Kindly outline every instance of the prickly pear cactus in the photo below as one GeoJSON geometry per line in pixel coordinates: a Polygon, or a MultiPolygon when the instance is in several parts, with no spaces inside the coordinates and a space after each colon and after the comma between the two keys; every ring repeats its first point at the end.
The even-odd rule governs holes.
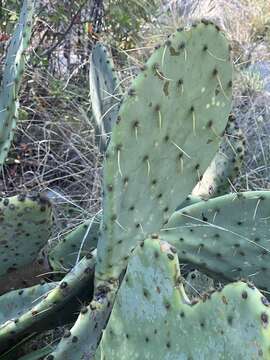
{"type": "Polygon", "coordinates": [[[218,151],[211,163],[205,172],[201,180],[192,191],[192,195],[207,200],[214,197],[223,195],[229,192],[231,184],[238,174],[243,161],[245,148],[245,140],[242,132],[235,122],[235,118],[231,113],[226,130],[218,151]]]}
{"type": "Polygon", "coordinates": [[[219,139],[224,130],[230,109],[232,74],[228,44],[224,36],[216,26],[206,22],[201,22],[188,31],[179,31],[171,36],[150,58],[141,74],[134,80],[131,88],[120,109],[118,118],[113,131],[104,166],[104,179],[103,224],[101,238],[98,244],[98,258],[96,272],[96,282],[111,279],[117,279],[121,271],[125,268],[131,249],[150,233],[159,231],[165,225],[175,208],[185,199],[197,182],[218,149],[219,139]]]}
{"type": "Polygon", "coordinates": [[[269,215],[270,201],[270,191],[253,191],[226,195],[194,204],[174,213],[162,233],[163,238],[176,247],[181,261],[189,263],[213,277],[222,278],[230,281],[242,278],[246,278],[253,282],[258,288],[269,291],[270,287],[269,281],[270,267],[270,248],[269,239],[270,219],[269,215]]]}
{"type": "Polygon", "coordinates": [[[180,270],[176,250],[166,243],[155,239],[148,239],[139,245],[129,262],[128,268],[119,291],[113,310],[94,360],[108,359],[113,360],[140,359],[151,360],[164,359],[171,360],[194,359],[206,360],[213,359],[269,359],[270,331],[269,317],[270,313],[269,303],[257,289],[242,282],[234,283],[227,286],[221,291],[205,295],[203,301],[189,303],[181,284],[180,270]]]}
{"type": "Polygon", "coordinates": [[[55,288],[56,284],[52,282],[50,283],[46,283],[28,288],[17,290],[12,291],[0,296],[0,306],[1,310],[0,315],[0,329],[5,328],[10,322],[14,321],[20,317],[24,313],[32,309],[35,303],[43,296],[48,294],[51,290],[55,288]]]}
{"type": "Polygon", "coordinates": [[[47,242],[51,234],[52,222],[52,212],[51,205],[47,198],[42,196],[31,196],[19,195],[13,197],[0,199],[0,221],[1,225],[0,230],[0,276],[15,271],[24,266],[30,263],[37,258],[39,252],[47,242]]]}
{"type": "Polygon", "coordinates": [[[50,250],[48,256],[50,265],[53,271],[66,271],[72,269],[79,260],[84,256],[93,250],[97,246],[98,234],[100,226],[100,217],[95,217],[91,219],[86,221],[78,226],[74,229],[68,234],[54,247],[50,250]]]}
{"type": "Polygon", "coordinates": [[[103,148],[106,148],[110,134],[117,118],[121,99],[121,92],[120,83],[115,70],[113,61],[106,47],[100,43],[98,43],[93,47],[90,59],[90,71],[89,75],[90,89],[90,94],[92,105],[93,114],[99,129],[100,142],[103,148]]]}
{"type": "Polygon", "coordinates": [[[115,295],[115,289],[110,290],[104,287],[98,291],[100,291],[93,301],[80,313],[78,318],[74,325],[69,332],[65,334],[56,348],[51,354],[46,357],[46,360],[73,360],[77,358],[81,360],[88,360],[93,358],[100,340],[103,329],[106,327],[107,320],[112,308],[115,295]]]}
{"type": "MultiPolygon", "coordinates": [[[[8,349],[14,343],[18,342],[22,336],[35,331],[40,331],[49,329],[55,326],[54,320],[58,320],[58,316],[63,319],[70,316],[68,307],[61,312],[61,310],[72,298],[77,297],[81,289],[90,288],[95,264],[95,256],[90,255],[84,258],[54,287],[47,292],[45,296],[36,296],[36,301],[32,301],[31,289],[24,289],[21,295],[25,294],[25,303],[19,311],[17,307],[14,312],[11,312],[4,315],[3,322],[0,326],[0,352],[8,349]],[[18,316],[13,316],[15,312],[18,316]],[[30,296],[28,295],[30,291],[30,296]]],[[[2,296],[7,299],[13,294],[8,293],[2,296]]],[[[20,291],[16,290],[16,294],[20,296],[20,291]]],[[[35,287],[36,291],[43,291],[35,287]]],[[[14,297],[12,301],[16,301],[16,297],[14,297]]],[[[0,296],[0,305],[2,300],[0,296]]]]}
{"type": "Polygon", "coordinates": [[[4,162],[6,157],[13,137],[13,131],[16,125],[18,104],[17,99],[21,78],[23,74],[25,59],[25,51],[29,45],[29,41],[31,34],[34,9],[36,1],[34,0],[24,0],[19,20],[16,29],[8,47],[4,68],[0,97],[0,167],[4,162]]]}

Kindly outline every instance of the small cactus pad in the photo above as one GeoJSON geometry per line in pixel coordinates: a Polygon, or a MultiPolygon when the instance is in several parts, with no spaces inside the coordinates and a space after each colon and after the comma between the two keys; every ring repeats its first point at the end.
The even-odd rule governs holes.
{"type": "Polygon", "coordinates": [[[116,279],[125,267],[131,250],[136,244],[150,233],[157,232],[162,228],[178,205],[188,196],[218,149],[219,135],[223,133],[230,109],[232,67],[230,61],[229,46],[223,34],[212,24],[200,23],[188,31],[178,31],[169,38],[166,43],[155,51],[142,71],[134,81],[121,107],[106,155],[104,167],[104,190],[103,211],[104,217],[101,238],[98,244],[98,257],[96,279],[104,280],[110,278],[116,279]]]}
{"type": "MultiPolygon", "coordinates": [[[[95,256],[91,255],[82,259],[46,296],[37,297],[37,301],[28,303],[28,307],[22,309],[15,318],[13,317],[0,326],[0,352],[7,349],[12,343],[18,341],[21,335],[38,330],[40,331],[48,329],[51,322],[47,322],[52,316],[52,319],[57,316],[63,305],[67,304],[69,300],[77,296],[81,289],[85,287],[90,287],[91,281],[93,274],[95,262],[95,256]]],[[[66,316],[70,315],[67,310],[66,316]]],[[[9,292],[8,294],[2,296],[9,296],[9,292]]],[[[65,315],[64,311],[62,316],[65,315]]]]}
{"type": "Polygon", "coordinates": [[[93,47],[90,59],[90,71],[89,76],[90,88],[90,92],[93,114],[99,129],[99,134],[102,145],[106,148],[107,141],[112,130],[112,128],[117,118],[120,103],[119,92],[119,81],[116,74],[113,61],[105,46],[99,43],[93,47]]]}
{"type": "Polygon", "coordinates": [[[166,243],[151,239],[147,239],[135,250],[134,255],[129,261],[128,268],[119,291],[108,323],[94,360],[108,359],[113,360],[182,360],[195,359],[206,360],[213,359],[217,360],[232,359],[269,359],[270,331],[270,310],[268,302],[256,288],[249,287],[246,283],[240,282],[228,285],[220,292],[205,294],[203,300],[189,303],[181,284],[180,270],[176,250],[166,243]]]}
{"type": "Polygon", "coordinates": [[[86,221],[75,228],[69,233],[54,247],[49,251],[49,261],[50,265],[54,271],[66,271],[71,269],[76,264],[77,260],[81,258],[93,250],[97,246],[98,234],[100,226],[100,220],[95,217],[92,219],[86,221]]]}
{"type": "Polygon", "coordinates": [[[73,359],[87,360],[92,359],[95,353],[102,334],[102,332],[105,327],[112,308],[115,296],[115,291],[110,291],[106,294],[106,288],[100,289],[100,293],[95,296],[95,300],[92,301],[89,306],[85,307],[81,312],[77,320],[74,325],[67,334],[65,334],[56,348],[45,360],[75,360],[73,359]]]}
{"type": "Polygon", "coordinates": [[[223,140],[217,153],[209,166],[205,172],[201,180],[192,191],[192,195],[200,197],[205,200],[228,193],[231,185],[240,170],[244,156],[245,142],[243,134],[241,130],[235,123],[235,119],[233,115],[231,115],[227,126],[223,140]]]}
{"type": "Polygon", "coordinates": [[[241,278],[250,279],[259,289],[270,291],[270,284],[269,280],[270,274],[270,219],[269,215],[270,203],[270,191],[253,191],[226,195],[198,203],[185,208],[175,213],[169,221],[161,235],[170,243],[176,247],[181,261],[189,263],[213,277],[220,279],[235,280],[241,278]]]}
{"type": "Polygon", "coordinates": [[[41,297],[45,295],[55,288],[56,284],[52,282],[50,283],[45,283],[28,288],[17,290],[11,291],[1,296],[0,297],[0,329],[4,329],[10,322],[15,321],[23,314],[28,311],[32,309],[36,302],[39,302],[41,297]]]}
{"type": "Polygon", "coordinates": [[[30,263],[36,259],[40,250],[47,242],[50,236],[52,225],[52,210],[48,199],[42,196],[31,196],[20,195],[12,197],[0,199],[0,276],[8,272],[14,271],[21,267],[30,263]]]}
{"type": "Polygon", "coordinates": [[[17,117],[17,110],[18,106],[17,99],[20,83],[23,74],[25,59],[25,51],[29,45],[29,40],[31,35],[33,16],[35,4],[36,0],[24,0],[17,26],[9,45],[5,61],[0,97],[0,166],[4,164],[13,136],[13,131],[16,125],[17,117]]]}

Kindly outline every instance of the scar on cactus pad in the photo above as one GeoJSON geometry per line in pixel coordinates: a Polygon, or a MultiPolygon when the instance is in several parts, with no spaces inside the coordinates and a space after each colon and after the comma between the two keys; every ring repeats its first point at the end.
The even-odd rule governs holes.
{"type": "Polygon", "coordinates": [[[98,255],[96,273],[96,280],[101,282],[110,278],[118,279],[120,273],[126,266],[131,249],[148,234],[159,231],[166,223],[174,210],[191,192],[216,152],[228,118],[231,104],[232,67],[230,61],[229,46],[224,36],[214,25],[207,23],[199,23],[190,30],[176,32],[159,48],[151,56],[144,69],[133,82],[129,91],[120,108],[118,119],[112,133],[111,141],[107,151],[104,167],[103,223],[101,237],[98,243],[98,255]]]}
{"type": "Polygon", "coordinates": [[[175,249],[168,244],[157,239],[150,238],[141,243],[135,250],[130,260],[111,315],[94,359],[99,360],[107,358],[111,360],[140,359],[150,360],[159,359],[199,359],[203,360],[216,359],[269,359],[270,331],[269,319],[270,313],[269,303],[257,289],[243,282],[232,283],[219,291],[205,294],[202,301],[189,302],[182,286],[178,258],[175,249]]]}

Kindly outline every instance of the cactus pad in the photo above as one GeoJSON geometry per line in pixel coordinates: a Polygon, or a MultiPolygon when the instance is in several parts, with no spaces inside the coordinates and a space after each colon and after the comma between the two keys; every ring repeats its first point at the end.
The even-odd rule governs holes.
{"type": "Polygon", "coordinates": [[[220,279],[233,280],[241,278],[250,279],[259,289],[270,291],[269,277],[270,273],[270,246],[269,242],[270,226],[269,210],[270,206],[270,191],[256,191],[226,195],[198,203],[187,207],[175,213],[171,218],[161,235],[170,243],[176,247],[181,261],[189,263],[213,277],[220,279]]]}
{"type": "Polygon", "coordinates": [[[230,108],[232,67],[231,67],[228,44],[224,36],[214,25],[205,22],[198,24],[188,31],[179,31],[174,34],[151,56],[144,69],[133,82],[127,96],[122,104],[106,155],[104,167],[104,192],[103,211],[104,217],[101,238],[98,244],[98,256],[96,279],[104,280],[110,278],[116,279],[125,267],[131,250],[136,244],[150,233],[157,232],[162,228],[178,205],[188,196],[218,149],[219,137],[224,131],[230,108]]]}
{"type": "Polygon", "coordinates": [[[54,247],[50,250],[48,256],[50,265],[54,271],[63,271],[70,270],[76,264],[79,251],[80,253],[79,259],[81,258],[93,250],[97,246],[98,234],[100,226],[100,220],[95,217],[95,218],[86,221],[75,228],[69,233],[54,247]]]}
{"type": "Polygon", "coordinates": [[[73,359],[87,360],[92,359],[98,345],[103,330],[106,326],[107,320],[111,311],[115,295],[115,291],[109,291],[106,295],[106,289],[104,288],[95,298],[80,314],[74,325],[69,332],[65,335],[52,353],[45,359],[50,360],[75,360],[73,359]]]}
{"type": "MultiPolygon", "coordinates": [[[[17,342],[22,335],[38,330],[39,331],[46,330],[54,326],[54,318],[57,317],[59,312],[60,312],[62,318],[70,316],[68,309],[64,309],[63,314],[61,312],[62,306],[67,304],[69,300],[77,296],[80,290],[91,286],[91,279],[93,275],[95,260],[95,256],[84,257],[49,293],[46,296],[38,297],[36,302],[31,301],[19,312],[17,317],[11,317],[10,319],[0,326],[0,352],[7,349],[13,342],[17,342]]],[[[2,296],[9,296],[9,293],[2,296]]]]}
{"type": "Polygon", "coordinates": [[[253,288],[242,282],[234,283],[227,286],[221,291],[205,295],[201,301],[189,304],[182,287],[178,260],[175,250],[165,243],[149,238],[134,251],[134,256],[130,259],[127,271],[117,296],[111,315],[94,360],[108,359],[113,360],[139,359],[152,360],[180,360],[197,359],[204,360],[215,359],[219,360],[230,359],[269,359],[270,331],[269,317],[270,313],[269,303],[256,288],[253,288]]]}
{"type": "Polygon", "coordinates": [[[47,242],[50,236],[52,224],[52,211],[51,206],[47,198],[40,196],[29,196],[20,195],[12,197],[0,199],[0,259],[0,276],[8,272],[12,272],[23,266],[28,264],[35,260],[40,250],[47,242]]]}
{"type": "Polygon", "coordinates": [[[35,0],[24,0],[17,26],[9,45],[5,61],[2,84],[1,83],[0,104],[0,166],[4,164],[13,136],[13,131],[16,125],[18,104],[17,99],[20,83],[23,74],[25,59],[25,51],[29,45],[29,41],[32,27],[33,15],[35,4],[35,0]]]}
{"type": "Polygon", "coordinates": [[[217,153],[209,166],[205,172],[201,180],[192,191],[192,195],[200,197],[205,200],[228,193],[231,185],[240,170],[244,156],[245,142],[243,134],[241,130],[235,123],[235,118],[231,114],[228,124],[226,128],[224,137],[217,153]]]}
{"type": "Polygon", "coordinates": [[[93,114],[98,126],[100,139],[103,147],[106,148],[106,145],[113,126],[117,118],[120,103],[119,92],[119,82],[114,67],[113,61],[105,46],[99,43],[93,47],[90,59],[90,71],[89,75],[90,87],[90,95],[91,97],[93,114]]]}

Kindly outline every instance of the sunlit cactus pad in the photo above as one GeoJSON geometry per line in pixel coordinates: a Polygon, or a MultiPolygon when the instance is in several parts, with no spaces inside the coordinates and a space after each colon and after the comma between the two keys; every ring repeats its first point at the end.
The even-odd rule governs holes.
{"type": "Polygon", "coordinates": [[[145,68],[134,81],[120,109],[118,118],[113,131],[104,166],[104,221],[101,240],[98,245],[97,279],[118,278],[120,272],[126,265],[130,250],[149,233],[160,231],[174,210],[189,194],[217,151],[221,135],[225,128],[231,104],[232,68],[230,61],[229,46],[222,32],[215,25],[203,21],[186,31],[180,29],[155,51],[146,64],[145,68]]]}

